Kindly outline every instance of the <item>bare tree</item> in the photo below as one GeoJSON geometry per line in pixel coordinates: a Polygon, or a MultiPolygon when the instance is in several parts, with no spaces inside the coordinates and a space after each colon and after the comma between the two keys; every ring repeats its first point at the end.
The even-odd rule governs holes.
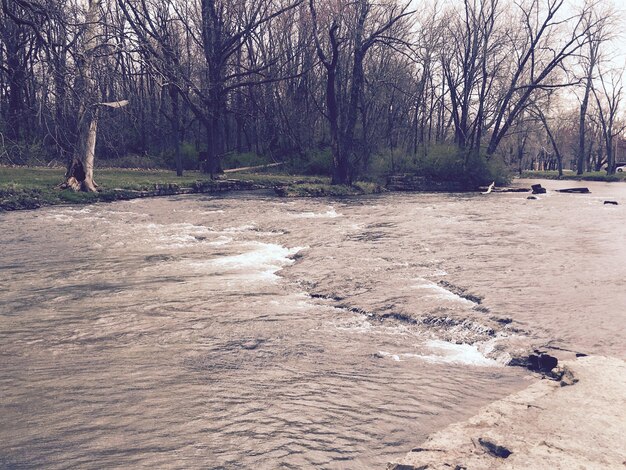
{"type": "Polygon", "coordinates": [[[454,142],[465,155],[465,164],[467,164],[470,154],[479,155],[486,124],[486,111],[489,105],[488,96],[498,69],[502,64],[503,58],[500,52],[504,43],[494,38],[496,23],[500,14],[498,0],[482,0],[476,1],[464,0],[462,15],[452,14],[455,20],[450,19],[450,14],[444,19],[448,35],[452,42],[452,47],[445,48],[442,53],[442,62],[444,75],[449,92],[451,112],[455,130],[454,142]]]}
{"type": "Polygon", "coordinates": [[[310,0],[309,4],[313,25],[317,54],[326,71],[326,115],[330,128],[333,169],[332,180],[333,184],[350,184],[353,178],[354,164],[354,142],[358,108],[362,93],[365,79],[364,65],[368,52],[375,44],[382,43],[392,46],[405,43],[408,30],[408,22],[402,21],[414,12],[408,11],[409,4],[399,5],[395,3],[375,5],[368,0],[359,0],[350,3],[339,2],[334,10],[326,8],[324,20],[320,19],[314,0],[310,0]],[[341,82],[338,75],[343,72],[346,78],[341,82]],[[348,90],[344,95],[340,92],[344,86],[348,90]],[[325,31],[323,40],[321,31],[322,24],[325,31]]]}
{"type": "Polygon", "coordinates": [[[76,60],[78,77],[76,77],[75,88],[79,101],[77,139],[72,158],[68,165],[65,186],[75,191],[96,192],[97,188],[94,178],[95,153],[99,115],[101,106],[117,108],[127,105],[128,101],[124,100],[116,102],[102,103],[98,98],[98,83],[94,75],[95,57],[98,50],[102,46],[98,38],[98,29],[100,25],[100,12],[101,0],[89,0],[88,8],[85,15],[82,47],[76,60]]]}
{"type": "Polygon", "coordinates": [[[241,54],[251,56],[254,52],[248,48],[255,43],[254,38],[262,37],[272,20],[297,7],[302,0],[298,0],[281,5],[275,0],[257,0],[233,3],[217,0],[203,0],[184,9],[179,4],[169,1],[166,5],[150,4],[146,0],[134,1],[117,0],[119,5],[137,35],[140,46],[146,49],[152,60],[153,67],[173,86],[205,128],[207,145],[205,171],[213,176],[219,171],[219,160],[225,150],[225,114],[229,95],[238,88],[282,80],[284,76],[267,76],[271,64],[285,60],[279,57],[272,57],[272,61],[247,68],[236,67],[241,54]],[[187,70],[182,66],[180,58],[172,48],[169,34],[154,21],[154,11],[176,11],[177,19],[189,33],[203,60],[202,70],[187,70]],[[196,13],[200,21],[194,20],[196,13]]]}
{"type": "Polygon", "coordinates": [[[599,25],[598,21],[585,21],[586,15],[590,7],[586,6],[582,13],[565,18],[559,16],[563,9],[564,0],[533,0],[518,5],[520,17],[523,25],[523,35],[517,44],[510,76],[494,114],[494,121],[487,149],[487,157],[492,156],[516,119],[528,105],[531,98],[536,91],[571,86],[575,81],[568,80],[558,83],[549,80],[555,71],[562,69],[568,59],[576,55],[587,43],[591,34],[599,25]],[[559,29],[568,24],[571,31],[565,36],[559,37],[559,29]]]}
{"type": "Polygon", "coordinates": [[[579,137],[577,153],[577,174],[580,175],[585,171],[585,167],[588,166],[590,150],[586,142],[586,123],[587,111],[595,77],[595,73],[601,60],[601,48],[604,43],[611,39],[611,23],[615,13],[611,10],[597,11],[598,5],[593,5],[593,7],[584,12],[582,17],[584,25],[591,25],[595,23],[595,27],[586,28],[585,36],[582,38],[586,43],[585,48],[585,53],[581,55],[580,60],[583,72],[584,91],[580,106],[579,127],[579,137]]]}
{"type": "Polygon", "coordinates": [[[603,140],[604,148],[607,159],[607,174],[611,175],[615,173],[615,138],[621,134],[626,129],[626,125],[622,125],[618,124],[618,114],[620,107],[623,94],[623,70],[606,73],[599,73],[601,89],[593,88],[593,93],[596,100],[598,114],[603,140]]]}
{"type": "Polygon", "coordinates": [[[561,149],[559,144],[552,124],[546,114],[545,109],[551,109],[551,93],[548,93],[547,100],[543,103],[534,103],[529,108],[530,112],[539,119],[545,131],[550,144],[555,154],[557,161],[557,169],[559,177],[563,177],[563,161],[561,149]]]}

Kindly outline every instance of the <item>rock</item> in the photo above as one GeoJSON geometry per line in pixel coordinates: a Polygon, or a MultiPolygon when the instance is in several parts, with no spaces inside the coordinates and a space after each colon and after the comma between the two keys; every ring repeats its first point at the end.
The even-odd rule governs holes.
{"type": "Polygon", "coordinates": [[[560,385],[561,387],[574,385],[579,381],[572,372],[570,368],[566,367],[562,367],[559,372],[560,378],[560,385]]]}
{"type": "Polygon", "coordinates": [[[284,186],[275,186],[274,189],[275,193],[280,197],[286,197],[288,193],[287,188],[284,186]]]}
{"type": "Polygon", "coordinates": [[[546,189],[541,186],[541,184],[536,184],[531,186],[532,192],[534,194],[544,194],[548,191],[546,189]]]}
{"type": "Polygon", "coordinates": [[[509,366],[525,367],[534,372],[540,372],[548,374],[558,365],[558,358],[536,351],[537,354],[531,354],[526,357],[513,357],[508,363],[509,366]]]}
{"type": "Polygon", "coordinates": [[[527,199],[530,200],[536,200],[539,199],[535,196],[528,196],[527,199]]]}
{"type": "Polygon", "coordinates": [[[582,188],[569,188],[561,189],[557,190],[557,192],[564,193],[576,193],[585,194],[590,193],[589,189],[585,187],[580,187],[582,188]]]}
{"type": "Polygon", "coordinates": [[[391,463],[387,465],[387,470],[426,470],[428,467],[428,465],[424,465],[417,467],[417,466],[402,464],[395,463],[391,463]]]}
{"type": "Polygon", "coordinates": [[[604,205],[618,205],[618,202],[616,201],[606,200],[605,202],[604,200],[604,205]]]}
{"type": "Polygon", "coordinates": [[[547,373],[551,372],[558,364],[558,360],[556,357],[548,355],[549,354],[540,353],[536,355],[532,354],[528,356],[528,368],[533,371],[547,373]]]}
{"type": "Polygon", "coordinates": [[[490,454],[496,457],[503,458],[508,458],[512,453],[510,450],[503,446],[498,445],[488,440],[480,438],[478,440],[481,446],[490,454]]]}

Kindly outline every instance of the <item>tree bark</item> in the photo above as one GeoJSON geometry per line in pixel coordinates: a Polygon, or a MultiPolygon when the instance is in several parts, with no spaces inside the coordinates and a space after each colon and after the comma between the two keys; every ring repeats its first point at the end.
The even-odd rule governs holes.
{"type": "Polygon", "coordinates": [[[93,172],[95,160],[95,151],[98,121],[97,87],[93,74],[93,66],[95,51],[97,47],[97,28],[99,17],[100,0],[89,0],[89,7],[85,17],[84,46],[77,60],[78,73],[76,91],[79,97],[78,127],[77,138],[73,154],[67,169],[65,186],[75,191],[95,192],[98,188],[93,179],[93,172]]]}
{"type": "Polygon", "coordinates": [[[176,170],[177,176],[182,177],[183,175],[183,169],[181,152],[180,145],[181,147],[180,128],[180,108],[178,88],[176,84],[173,83],[169,85],[169,92],[172,105],[172,123],[171,121],[172,128],[174,151],[176,170]]]}

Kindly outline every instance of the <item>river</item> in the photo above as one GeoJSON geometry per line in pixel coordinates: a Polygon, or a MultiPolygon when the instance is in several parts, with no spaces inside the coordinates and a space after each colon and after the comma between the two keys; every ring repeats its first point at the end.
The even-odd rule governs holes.
{"type": "Polygon", "coordinates": [[[244,193],[221,196],[181,196],[0,214],[0,468],[384,468],[386,462],[405,454],[433,431],[473,415],[481,406],[526,387],[531,379],[523,369],[504,366],[511,357],[535,347],[625,358],[626,184],[586,183],[592,194],[559,194],[550,189],[581,184],[543,181],[549,192],[532,201],[524,193],[460,194],[390,194],[350,199],[280,199],[264,193],[244,193]],[[607,199],[620,201],[618,206],[602,204],[607,199]]]}

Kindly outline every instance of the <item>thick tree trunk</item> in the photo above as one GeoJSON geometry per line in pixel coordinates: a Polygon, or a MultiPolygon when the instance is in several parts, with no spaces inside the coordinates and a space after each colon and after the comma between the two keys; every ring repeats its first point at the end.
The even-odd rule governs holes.
{"type": "Polygon", "coordinates": [[[177,176],[182,177],[183,175],[183,169],[181,152],[180,145],[181,147],[180,130],[180,107],[178,90],[175,84],[172,84],[168,87],[172,105],[172,129],[176,170],[177,176]]]}
{"type": "Polygon", "coordinates": [[[220,164],[219,160],[221,151],[221,146],[222,140],[220,124],[220,116],[218,108],[219,105],[212,106],[213,113],[210,117],[206,126],[207,134],[207,160],[203,171],[210,174],[211,178],[214,178],[220,171],[220,164]]]}
{"type": "Polygon", "coordinates": [[[342,147],[340,137],[337,99],[335,87],[336,81],[335,70],[329,68],[327,71],[326,101],[331,141],[331,150],[333,162],[332,184],[339,184],[345,176],[347,172],[342,154],[342,147]]]}
{"type": "Polygon", "coordinates": [[[99,106],[96,99],[97,89],[93,74],[93,63],[95,51],[97,47],[97,29],[99,13],[100,0],[89,0],[89,8],[86,14],[85,23],[85,44],[77,60],[77,65],[79,72],[76,89],[79,99],[79,110],[77,138],[72,158],[68,165],[64,187],[77,191],[93,192],[97,191],[93,176],[98,120],[99,106]]]}
{"type": "Polygon", "coordinates": [[[7,137],[14,142],[19,142],[21,135],[21,124],[23,121],[23,115],[24,103],[23,88],[25,85],[25,76],[22,64],[21,65],[17,53],[9,55],[7,62],[9,73],[9,93],[7,117],[7,137]]]}
{"type": "Polygon", "coordinates": [[[98,110],[97,106],[93,106],[90,110],[85,111],[79,119],[77,141],[76,148],[67,169],[65,186],[75,191],[96,192],[97,186],[93,179],[93,175],[95,160],[95,151],[98,122],[98,110]]]}
{"type": "Polygon", "coordinates": [[[585,168],[586,158],[586,128],[585,124],[588,104],[592,83],[590,78],[588,78],[584,97],[580,107],[579,124],[579,134],[577,154],[577,174],[582,175],[585,168]]]}

